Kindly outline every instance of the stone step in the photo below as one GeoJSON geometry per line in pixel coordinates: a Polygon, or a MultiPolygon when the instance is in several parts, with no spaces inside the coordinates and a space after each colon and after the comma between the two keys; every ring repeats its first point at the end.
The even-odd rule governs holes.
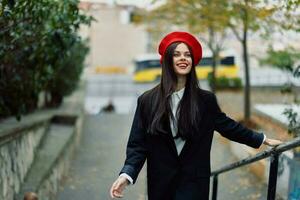
{"type": "Polygon", "coordinates": [[[57,124],[51,124],[49,130],[45,135],[41,144],[36,153],[35,159],[22,185],[19,193],[16,199],[23,199],[24,194],[29,191],[37,192],[41,184],[51,173],[51,171],[57,162],[64,150],[64,149],[68,144],[74,134],[74,127],[69,125],[57,124]]]}

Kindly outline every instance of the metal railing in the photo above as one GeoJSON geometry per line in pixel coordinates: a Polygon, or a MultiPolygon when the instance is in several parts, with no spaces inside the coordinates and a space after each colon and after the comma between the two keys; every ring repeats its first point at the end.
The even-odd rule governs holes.
{"type": "Polygon", "coordinates": [[[287,142],[268,150],[261,152],[256,155],[239,161],[226,166],[220,169],[216,170],[211,173],[211,175],[213,178],[212,200],[217,200],[218,177],[218,175],[223,173],[240,167],[246,165],[250,164],[268,157],[271,157],[270,169],[269,173],[268,188],[267,199],[270,200],[275,200],[276,192],[277,178],[278,164],[278,160],[280,153],[300,146],[300,137],[297,137],[291,141],[287,142]]]}

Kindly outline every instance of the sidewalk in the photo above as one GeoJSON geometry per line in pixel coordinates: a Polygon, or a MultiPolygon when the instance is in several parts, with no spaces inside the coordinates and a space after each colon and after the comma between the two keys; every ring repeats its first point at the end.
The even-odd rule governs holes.
{"type": "MultiPolygon", "coordinates": [[[[131,123],[133,116],[128,115],[104,114],[102,115],[86,116],[84,125],[83,126],[83,132],[81,144],[76,152],[76,156],[71,164],[71,167],[69,175],[66,179],[64,188],[61,188],[57,199],[66,200],[64,199],[81,200],[85,199],[94,200],[105,200],[110,199],[109,194],[109,190],[112,183],[116,179],[125,159],[125,149],[131,123]]],[[[124,200],[141,200],[145,199],[146,188],[145,185],[146,180],[144,170],[140,175],[137,182],[133,187],[129,187],[125,192],[124,200]]]]}
{"type": "MultiPolygon", "coordinates": [[[[58,199],[65,200],[65,199],[80,200],[84,199],[95,200],[104,200],[109,199],[109,189],[112,183],[118,175],[118,173],[123,164],[125,157],[125,152],[126,144],[132,120],[132,115],[103,114],[96,116],[86,116],[83,129],[82,142],[72,163],[70,173],[64,182],[65,187],[59,192],[58,199]]],[[[267,188],[260,183],[257,178],[248,171],[247,166],[240,169],[220,175],[219,180],[218,200],[234,200],[247,199],[254,200],[261,199],[266,199],[267,188]]],[[[235,157],[231,153],[227,142],[216,133],[213,143],[211,155],[212,159],[212,169],[216,169],[235,161],[235,157]]],[[[144,169],[139,176],[137,183],[126,190],[124,200],[146,200],[146,175],[144,169]]]]}

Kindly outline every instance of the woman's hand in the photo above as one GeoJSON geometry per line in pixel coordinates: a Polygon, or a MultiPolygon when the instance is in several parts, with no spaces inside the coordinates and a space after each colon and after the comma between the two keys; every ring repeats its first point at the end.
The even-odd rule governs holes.
{"type": "Polygon", "coordinates": [[[110,190],[110,194],[111,198],[122,198],[123,196],[123,194],[122,193],[125,188],[129,183],[127,179],[124,177],[120,176],[112,185],[110,190]]]}
{"type": "Polygon", "coordinates": [[[272,146],[272,147],[277,146],[283,143],[283,142],[279,140],[266,138],[264,142],[265,145],[272,146]]]}

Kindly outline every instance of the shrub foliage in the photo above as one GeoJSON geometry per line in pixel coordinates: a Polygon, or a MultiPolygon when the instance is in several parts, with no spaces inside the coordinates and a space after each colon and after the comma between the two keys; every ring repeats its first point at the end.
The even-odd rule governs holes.
{"type": "MultiPolygon", "coordinates": [[[[241,89],[243,85],[242,84],[242,80],[238,77],[234,78],[230,78],[223,76],[219,77],[218,76],[215,80],[215,89],[218,90],[229,89],[233,90],[237,90],[241,89]]],[[[211,87],[213,83],[212,79],[212,75],[210,72],[208,76],[208,80],[210,87],[211,87]]]]}
{"type": "Polygon", "coordinates": [[[39,94],[43,91],[49,94],[50,98],[45,106],[57,106],[62,102],[62,97],[71,93],[75,88],[80,76],[83,66],[84,59],[88,51],[87,47],[77,32],[81,24],[90,25],[91,18],[81,13],[78,8],[78,0],[2,0],[0,3],[0,118],[15,115],[19,120],[21,115],[32,111],[37,108],[38,98],[39,94]]]}

